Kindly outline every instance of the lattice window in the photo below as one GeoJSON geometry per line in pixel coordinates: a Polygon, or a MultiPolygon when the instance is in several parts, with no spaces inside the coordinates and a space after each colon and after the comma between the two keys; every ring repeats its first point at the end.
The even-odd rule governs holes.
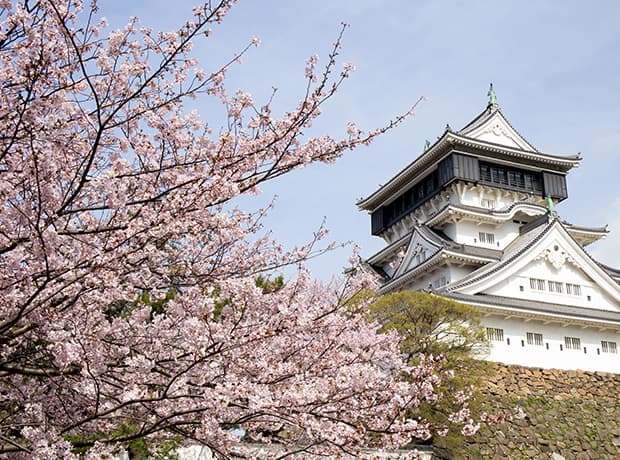
{"type": "Polygon", "coordinates": [[[565,337],[565,349],[581,350],[580,339],[581,338],[573,337],[565,337]]]}
{"type": "Polygon", "coordinates": [[[527,340],[527,345],[543,346],[543,335],[539,333],[527,332],[526,334],[527,340]]]}
{"type": "Polygon", "coordinates": [[[487,327],[487,336],[489,340],[494,341],[498,341],[503,342],[504,338],[504,334],[503,329],[497,328],[491,328],[487,327]]]}
{"type": "Polygon", "coordinates": [[[566,283],[566,293],[570,295],[580,296],[581,294],[581,286],[576,284],[566,283]]]}
{"type": "Polygon", "coordinates": [[[545,290],[546,283],[545,280],[541,279],[534,278],[530,278],[530,288],[534,290],[543,291],[545,290]]]}
{"type": "Polygon", "coordinates": [[[610,353],[617,354],[617,344],[616,342],[608,341],[601,341],[601,346],[602,352],[606,353],[610,353]]]}
{"type": "Polygon", "coordinates": [[[494,244],[495,242],[495,235],[492,233],[483,232],[479,232],[479,239],[480,243],[489,244],[494,244]]]}
{"type": "Polygon", "coordinates": [[[549,292],[562,293],[563,293],[563,283],[554,281],[548,281],[548,284],[549,292]]]}
{"type": "Polygon", "coordinates": [[[448,284],[448,280],[447,280],[446,276],[442,276],[435,280],[433,284],[435,288],[439,288],[448,284]]]}

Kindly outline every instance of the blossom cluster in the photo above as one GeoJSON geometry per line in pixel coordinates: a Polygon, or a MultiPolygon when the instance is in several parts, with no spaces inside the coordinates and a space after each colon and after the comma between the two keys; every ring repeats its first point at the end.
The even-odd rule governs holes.
{"type": "Polygon", "coordinates": [[[255,37],[239,55],[210,74],[199,68],[191,53],[193,39],[209,37],[235,2],[226,0],[205,3],[179,30],[155,33],[133,17],[123,29],[109,31],[94,2],[87,7],[79,0],[42,0],[37,3],[0,1],[0,374],[3,383],[0,392],[0,453],[25,458],[71,458],[84,451],[87,458],[104,458],[140,438],[156,445],[166,441],[202,443],[221,457],[243,452],[249,442],[281,442],[285,447],[311,454],[340,456],[369,445],[396,447],[430,435],[428,423],[409,417],[422,401],[432,401],[439,377],[432,359],[410,368],[400,358],[397,336],[377,333],[378,328],[346,300],[370,281],[363,277],[335,285],[315,283],[301,267],[299,275],[274,289],[258,285],[257,276],[313,255],[323,230],[308,244],[286,251],[261,228],[266,209],[248,213],[235,207],[237,196],[257,192],[260,184],[314,161],[330,162],[400,123],[408,113],[369,133],[349,124],[346,139],[304,136],[326,100],[333,96],[353,69],[348,63],[334,82],[331,77],[340,37],[320,74],[314,57],[307,62],[308,92],[294,109],[277,119],[268,104],[258,107],[251,95],[243,91],[227,94],[226,73],[239,56],[260,42],[255,37]],[[192,96],[219,100],[228,120],[225,128],[214,130],[194,111],[186,111],[184,101],[192,96]]]}

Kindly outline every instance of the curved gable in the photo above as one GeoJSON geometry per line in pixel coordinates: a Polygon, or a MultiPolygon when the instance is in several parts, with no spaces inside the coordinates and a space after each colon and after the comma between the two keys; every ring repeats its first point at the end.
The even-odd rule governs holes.
{"type": "Polygon", "coordinates": [[[620,287],[599,264],[595,262],[571,236],[561,223],[556,219],[551,223],[538,229],[531,237],[529,242],[526,235],[522,236],[525,241],[520,246],[518,241],[512,251],[508,251],[506,257],[498,262],[489,264],[449,287],[450,291],[469,295],[484,294],[507,296],[537,300],[555,301],[568,304],[585,305],[590,302],[598,308],[616,310],[620,304],[620,287]],[[579,290],[579,294],[571,292],[579,290]]]}
{"type": "Polygon", "coordinates": [[[485,119],[479,123],[465,128],[458,133],[460,134],[475,139],[529,151],[536,151],[536,149],[515,130],[506,119],[499,110],[495,110],[485,119]]]}
{"type": "Polygon", "coordinates": [[[431,257],[441,249],[441,245],[433,241],[421,232],[419,227],[416,227],[412,233],[410,241],[408,245],[407,250],[401,263],[394,275],[395,279],[412,268],[422,263],[431,257]]]}

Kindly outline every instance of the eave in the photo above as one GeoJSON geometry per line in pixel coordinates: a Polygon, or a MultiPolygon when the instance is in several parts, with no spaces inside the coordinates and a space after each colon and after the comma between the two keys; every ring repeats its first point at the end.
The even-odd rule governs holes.
{"type": "Polygon", "coordinates": [[[449,152],[450,143],[447,142],[447,130],[430,148],[393,177],[370,196],[357,202],[358,209],[363,210],[373,211],[384,203],[395,194],[401,191],[409,185],[409,183],[416,179],[418,173],[441,158],[449,152]]]}
{"type": "Polygon", "coordinates": [[[599,266],[615,281],[619,284],[620,284],[620,269],[616,268],[610,267],[597,261],[596,261],[599,266]]]}
{"type": "Polygon", "coordinates": [[[448,293],[440,292],[439,294],[463,303],[475,306],[486,312],[507,317],[518,317],[537,320],[545,322],[556,322],[564,324],[574,324],[605,329],[613,329],[620,330],[620,312],[555,304],[544,302],[535,302],[524,299],[507,298],[489,295],[469,295],[452,292],[448,293]]]}
{"type": "Polygon", "coordinates": [[[530,211],[532,214],[527,215],[541,215],[546,213],[546,209],[542,206],[530,203],[515,203],[507,209],[502,211],[497,211],[489,209],[470,207],[462,205],[450,204],[441,209],[437,214],[426,221],[425,224],[432,227],[442,224],[455,217],[475,219],[477,221],[493,223],[500,223],[511,219],[519,212],[530,211]]]}
{"type": "Polygon", "coordinates": [[[574,225],[564,221],[562,223],[566,229],[569,234],[578,242],[583,246],[586,246],[598,240],[606,237],[609,231],[606,227],[586,227],[574,225]]]}
{"type": "Polygon", "coordinates": [[[485,152],[490,152],[504,156],[510,160],[526,160],[532,163],[537,163],[543,166],[553,167],[553,171],[567,172],[574,167],[578,166],[581,159],[580,154],[568,155],[556,155],[538,152],[539,151],[528,151],[486,141],[483,141],[452,133],[448,141],[455,145],[460,145],[473,148],[485,152]]]}
{"type": "Polygon", "coordinates": [[[580,155],[563,156],[546,154],[535,151],[527,151],[485,141],[481,141],[457,134],[451,131],[445,131],[443,135],[425,152],[367,198],[358,201],[357,205],[360,210],[374,211],[380,206],[388,203],[416,181],[421,173],[426,171],[429,167],[433,166],[452,151],[457,146],[475,150],[476,155],[489,158],[521,163],[525,161],[538,164],[542,169],[547,168],[551,171],[566,172],[579,165],[580,155]]]}
{"type": "Polygon", "coordinates": [[[367,259],[366,262],[372,265],[379,264],[385,260],[396,254],[400,247],[404,245],[411,236],[411,232],[402,237],[387,246],[367,259]]]}
{"type": "Polygon", "coordinates": [[[390,280],[381,287],[378,292],[382,294],[394,291],[404,284],[413,280],[421,274],[428,271],[438,265],[446,265],[450,262],[455,262],[460,264],[481,265],[497,261],[497,259],[478,255],[468,254],[461,252],[443,248],[432,255],[431,257],[397,277],[390,280]]]}

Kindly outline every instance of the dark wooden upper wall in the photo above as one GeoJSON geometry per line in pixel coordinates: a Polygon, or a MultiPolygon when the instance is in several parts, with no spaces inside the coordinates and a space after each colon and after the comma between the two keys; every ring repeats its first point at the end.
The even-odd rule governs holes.
{"type": "Polygon", "coordinates": [[[378,235],[434,196],[452,182],[458,180],[509,190],[520,191],[538,196],[550,196],[558,202],[568,197],[565,174],[524,169],[502,164],[498,164],[465,154],[452,152],[438,163],[437,167],[400,194],[392,202],[377,209],[371,214],[371,231],[373,235],[378,235]]]}

